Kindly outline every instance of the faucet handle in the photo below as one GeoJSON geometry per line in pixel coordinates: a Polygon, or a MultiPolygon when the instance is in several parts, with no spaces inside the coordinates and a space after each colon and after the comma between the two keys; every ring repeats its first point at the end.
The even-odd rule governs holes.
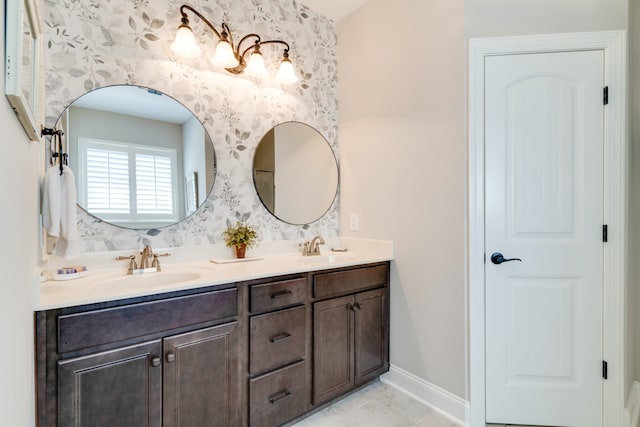
{"type": "Polygon", "coordinates": [[[302,255],[304,256],[308,255],[310,251],[309,250],[309,241],[305,241],[303,245],[302,255]]]}
{"type": "Polygon", "coordinates": [[[133,274],[133,271],[137,269],[137,264],[135,260],[135,255],[132,255],[128,256],[120,256],[116,257],[116,260],[130,260],[128,268],[127,273],[128,274],[133,274]]]}
{"type": "Polygon", "coordinates": [[[153,255],[153,259],[151,267],[155,267],[157,272],[161,272],[161,268],[160,263],[158,257],[164,257],[169,256],[172,254],[168,252],[165,253],[159,253],[161,254],[154,253],[153,255]]]}

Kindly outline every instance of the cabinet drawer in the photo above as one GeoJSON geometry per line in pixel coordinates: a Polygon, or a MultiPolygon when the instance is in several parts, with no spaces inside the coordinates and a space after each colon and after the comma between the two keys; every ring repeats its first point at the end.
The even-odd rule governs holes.
{"type": "Polygon", "coordinates": [[[387,285],[388,277],[388,265],[378,265],[376,266],[358,268],[328,273],[316,274],[314,277],[314,297],[318,298],[354,292],[365,289],[387,285]]]}
{"type": "Polygon", "coordinates": [[[234,316],[237,312],[237,289],[228,289],[138,304],[60,316],[58,318],[58,352],[63,353],[125,340],[182,327],[234,316]]]}
{"type": "Polygon", "coordinates": [[[281,366],[288,363],[303,359],[305,355],[306,307],[299,307],[252,317],[250,321],[250,373],[256,373],[281,366]]]}
{"type": "Polygon", "coordinates": [[[298,363],[264,375],[260,377],[250,380],[250,427],[267,427],[278,426],[300,415],[305,412],[305,361],[298,363]]]}
{"type": "Polygon", "coordinates": [[[307,292],[307,278],[293,279],[250,286],[250,309],[252,312],[275,309],[297,304],[303,303],[307,292]]]}

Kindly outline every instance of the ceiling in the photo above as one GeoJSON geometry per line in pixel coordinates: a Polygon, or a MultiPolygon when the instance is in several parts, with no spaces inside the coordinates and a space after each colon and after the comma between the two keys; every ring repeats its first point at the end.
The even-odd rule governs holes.
{"type": "Polygon", "coordinates": [[[340,21],[348,15],[367,1],[368,0],[301,0],[305,5],[317,12],[327,17],[336,22],[340,21]]]}
{"type": "Polygon", "coordinates": [[[74,101],[73,106],[93,109],[172,123],[182,124],[192,117],[192,113],[185,107],[174,99],[155,90],[131,85],[117,85],[104,87],[86,94],[74,101]]]}

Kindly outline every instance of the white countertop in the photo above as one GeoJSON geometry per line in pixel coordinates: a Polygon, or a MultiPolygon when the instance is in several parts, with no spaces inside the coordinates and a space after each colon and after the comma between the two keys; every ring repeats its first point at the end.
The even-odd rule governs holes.
{"type": "MultiPolygon", "coordinates": [[[[71,265],[86,265],[89,271],[88,276],[72,280],[62,281],[49,280],[38,284],[35,294],[34,311],[38,311],[114,300],[195,288],[289,274],[338,268],[392,260],[394,255],[393,242],[385,241],[344,238],[327,240],[327,244],[322,247],[322,255],[305,257],[290,249],[297,246],[297,242],[278,242],[274,244],[261,244],[262,249],[249,251],[247,261],[223,263],[213,263],[210,259],[230,259],[230,250],[219,245],[190,248],[171,248],[172,257],[161,258],[162,272],[137,275],[126,275],[127,262],[114,261],[116,256],[133,254],[131,252],[113,252],[87,255],[78,261],[65,263],[71,265]],[[346,247],[348,252],[331,252],[332,247],[346,247]]],[[[60,260],[51,260],[47,271],[54,271],[62,265],[60,260]]],[[[153,248],[158,254],[167,250],[153,248]]]]}

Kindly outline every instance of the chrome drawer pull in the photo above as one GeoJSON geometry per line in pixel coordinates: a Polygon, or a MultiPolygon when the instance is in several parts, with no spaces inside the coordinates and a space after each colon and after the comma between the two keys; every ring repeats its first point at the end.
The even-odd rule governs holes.
{"type": "Polygon", "coordinates": [[[277,298],[278,297],[284,296],[292,294],[293,293],[289,290],[281,290],[279,291],[273,292],[270,294],[270,298],[273,299],[277,298]]]}
{"type": "Polygon", "coordinates": [[[287,332],[285,332],[274,336],[269,339],[270,342],[273,343],[279,342],[287,339],[291,337],[292,335],[287,332]]]}
{"type": "Polygon", "coordinates": [[[269,403],[274,404],[290,396],[291,392],[289,390],[285,390],[283,391],[278,393],[270,397],[269,398],[269,403]]]}

